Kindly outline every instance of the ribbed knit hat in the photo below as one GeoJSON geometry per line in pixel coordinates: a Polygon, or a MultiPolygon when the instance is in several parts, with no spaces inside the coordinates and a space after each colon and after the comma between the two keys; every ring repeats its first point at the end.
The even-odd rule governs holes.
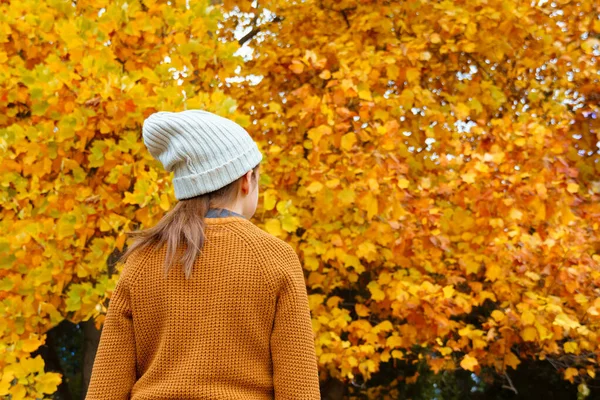
{"type": "Polygon", "coordinates": [[[149,116],[143,123],[143,142],[153,157],[161,162],[167,172],[174,171],[173,184],[176,198],[182,200],[217,190],[235,181],[260,163],[263,157],[256,144],[246,130],[231,120],[203,110],[189,110],[180,112],[157,112],[149,116]]]}

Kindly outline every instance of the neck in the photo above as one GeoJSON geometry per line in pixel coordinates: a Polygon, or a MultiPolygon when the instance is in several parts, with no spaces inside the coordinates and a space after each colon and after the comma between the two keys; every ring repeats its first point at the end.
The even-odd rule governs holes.
{"type": "Polygon", "coordinates": [[[212,208],[216,208],[223,209],[235,212],[236,213],[242,215],[244,215],[243,210],[240,204],[236,203],[234,204],[216,205],[209,207],[212,208]]]}

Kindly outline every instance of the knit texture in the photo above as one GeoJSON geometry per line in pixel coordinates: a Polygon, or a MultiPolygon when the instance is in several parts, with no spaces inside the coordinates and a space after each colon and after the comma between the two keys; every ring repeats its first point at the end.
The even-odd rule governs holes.
{"type": "Polygon", "coordinates": [[[86,400],[135,399],[180,399],[309,400],[320,399],[317,361],[309,305],[303,271],[297,255],[289,244],[265,232],[245,218],[231,217],[206,219],[206,243],[201,255],[197,259],[190,279],[186,280],[180,265],[172,266],[166,280],[162,274],[166,248],[138,251],[127,259],[110,301],[94,364],[86,400]]]}
{"type": "Polygon", "coordinates": [[[182,200],[217,190],[236,180],[258,165],[263,157],[256,144],[245,129],[231,120],[203,110],[189,110],[180,112],[159,111],[149,116],[143,123],[143,142],[153,157],[161,162],[166,172],[174,171],[173,185],[176,199],[182,200]]]}

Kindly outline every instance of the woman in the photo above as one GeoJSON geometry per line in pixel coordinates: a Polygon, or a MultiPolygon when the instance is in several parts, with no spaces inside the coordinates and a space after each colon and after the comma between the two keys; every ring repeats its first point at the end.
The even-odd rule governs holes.
{"type": "Polygon", "coordinates": [[[316,399],[320,399],[314,339],[303,271],[297,255],[289,244],[261,230],[249,221],[256,209],[258,198],[258,174],[262,154],[247,132],[233,121],[205,111],[192,110],[177,113],[157,112],[145,120],[142,139],[153,157],[160,161],[166,170],[174,172],[173,185],[178,202],[155,227],[131,233],[135,240],[123,255],[124,267],[111,299],[94,364],[86,399],[316,399]]]}

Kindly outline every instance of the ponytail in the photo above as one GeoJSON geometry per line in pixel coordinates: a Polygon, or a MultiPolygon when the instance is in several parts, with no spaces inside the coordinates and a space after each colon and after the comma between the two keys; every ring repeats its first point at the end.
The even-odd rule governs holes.
{"type": "MultiPolygon", "coordinates": [[[[205,216],[209,209],[224,204],[234,201],[239,189],[243,176],[228,185],[215,191],[187,199],[180,200],[155,226],[142,230],[125,232],[127,236],[133,238],[133,242],[120,257],[118,262],[124,262],[133,252],[155,245],[157,250],[166,245],[167,249],[164,267],[164,273],[165,279],[172,265],[181,262],[186,279],[190,278],[195,260],[200,254],[205,242],[205,216]],[[185,247],[184,253],[178,255],[180,249],[185,247]]],[[[259,164],[253,170],[253,179],[256,179],[259,164]]]]}

